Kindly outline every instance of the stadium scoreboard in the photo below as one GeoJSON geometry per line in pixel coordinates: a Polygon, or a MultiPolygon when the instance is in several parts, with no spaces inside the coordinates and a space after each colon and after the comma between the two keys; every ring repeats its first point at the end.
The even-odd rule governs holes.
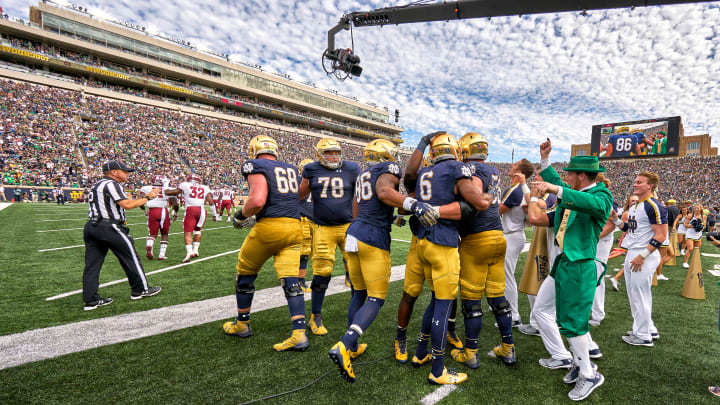
{"type": "Polygon", "coordinates": [[[669,156],[678,155],[679,149],[679,135],[681,124],[681,116],[657,118],[643,120],[594,125],[592,129],[591,144],[591,156],[597,156],[601,159],[632,158],[658,156],[669,156]]]}

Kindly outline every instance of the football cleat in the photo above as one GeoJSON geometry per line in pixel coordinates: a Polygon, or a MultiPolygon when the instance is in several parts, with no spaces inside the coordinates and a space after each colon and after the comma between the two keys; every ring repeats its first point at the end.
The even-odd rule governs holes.
{"type": "Polygon", "coordinates": [[[282,342],[274,345],[273,349],[277,351],[305,351],[309,346],[309,341],[306,335],[304,330],[297,329],[293,331],[290,337],[282,342]]]}
{"type": "Polygon", "coordinates": [[[351,359],[355,359],[359,357],[365,353],[367,349],[368,345],[365,343],[363,343],[358,345],[357,349],[353,351],[351,350],[349,353],[351,359]]]}
{"type": "MultiPolygon", "coordinates": [[[[658,340],[659,338],[659,332],[651,332],[651,336],[652,340],[658,340]]],[[[628,336],[634,335],[632,331],[627,331],[626,334],[628,336]]]]}
{"type": "Polygon", "coordinates": [[[492,348],[494,349],[487,354],[492,357],[500,358],[506,366],[514,365],[517,363],[517,359],[514,344],[500,343],[502,344],[492,348]]]}
{"type": "Polygon", "coordinates": [[[431,373],[429,374],[428,381],[431,384],[440,385],[455,384],[459,384],[467,380],[467,374],[463,373],[459,373],[451,369],[444,368],[442,373],[440,377],[436,377],[431,373]]]}
{"type": "Polygon", "coordinates": [[[146,246],[146,256],[149,260],[153,260],[154,257],[153,252],[153,248],[150,246],[146,246]]]}
{"type": "Polygon", "coordinates": [[[354,383],[355,381],[355,376],[354,371],[352,367],[350,353],[345,347],[342,342],[338,342],[331,348],[328,354],[329,358],[338,366],[340,374],[347,382],[354,383]]]}
{"type": "Polygon", "coordinates": [[[458,336],[455,330],[451,331],[448,330],[447,335],[447,343],[455,349],[461,350],[465,347],[464,346],[462,342],[458,336]]]}
{"type": "Polygon", "coordinates": [[[322,336],[327,334],[328,330],[324,326],[322,323],[322,316],[320,315],[311,314],[310,320],[308,324],[313,334],[322,336]]]}
{"type": "Polygon", "coordinates": [[[168,259],[167,256],[163,255],[159,255],[158,258],[159,261],[166,260],[168,259]]]}
{"type": "Polygon", "coordinates": [[[419,359],[417,356],[413,356],[411,360],[411,365],[414,367],[419,367],[424,364],[428,363],[432,360],[432,356],[428,352],[423,359],[419,359]]]}
{"type": "Polygon", "coordinates": [[[131,294],[130,299],[133,300],[138,300],[142,299],[146,297],[150,297],[159,294],[162,290],[163,289],[159,286],[154,286],[156,287],[148,287],[147,289],[140,291],[132,291],[131,294]]]}
{"type": "Polygon", "coordinates": [[[244,338],[252,336],[252,331],[250,326],[249,321],[240,321],[236,320],[231,322],[225,322],[223,325],[223,329],[226,334],[238,336],[244,338]]]}
{"type": "Polygon", "coordinates": [[[185,257],[182,261],[182,263],[187,263],[195,256],[191,253],[190,253],[185,256],[185,257]]]}
{"type": "Polygon", "coordinates": [[[456,361],[463,364],[469,368],[476,369],[480,367],[479,358],[477,353],[477,349],[471,349],[465,348],[464,350],[452,349],[450,352],[451,357],[456,361]]]}
{"type": "Polygon", "coordinates": [[[625,335],[621,337],[624,342],[631,345],[638,346],[643,346],[652,347],[654,344],[652,339],[648,340],[645,340],[635,335],[625,335]]]}
{"type": "Polygon", "coordinates": [[[539,359],[539,364],[544,367],[550,369],[570,369],[573,365],[573,359],[556,359],[552,358],[545,358],[539,359]]]}
{"type": "Polygon", "coordinates": [[[395,342],[395,359],[401,364],[405,364],[408,362],[407,343],[406,339],[401,341],[396,339],[395,342]]]}

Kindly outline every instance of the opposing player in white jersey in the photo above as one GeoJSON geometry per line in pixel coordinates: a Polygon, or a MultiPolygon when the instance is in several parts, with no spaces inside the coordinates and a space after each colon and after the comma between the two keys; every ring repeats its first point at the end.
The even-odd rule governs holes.
{"type": "MultiPolygon", "coordinates": [[[[170,213],[167,206],[173,206],[173,221],[177,219],[178,207],[176,199],[161,193],[155,198],[147,202],[148,212],[145,211],[145,205],[140,208],[146,213],[149,235],[146,241],[146,257],[150,260],[154,259],[153,248],[154,244],[159,232],[161,236],[161,243],[158,260],[167,260],[166,252],[168,245],[168,239],[170,224],[170,213]]],[[[157,175],[153,177],[152,185],[145,186],[140,189],[140,193],[144,196],[152,190],[159,187],[162,189],[168,188],[168,180],[163,176],[157,175]]]]}
{"type": "MultiPolygon", "coordinates": [[[[219,210],[222,194],[222,189],[220,188],[215,188],[210,191],[212,198],[214,207],[215,206],[217,212],[219,210]]],[[[213,218],[213,222],[220,221],[221,219],[221,214],[217,213],[214,213],[213,218]]]]}
{"type": "Polygon", "coordinates": [[[219,220],[223,220],[222,219],[223,212],[227,212],[227,222],[231,222],[231,211],[234,207],[235,194],[233,190],[226,186],[219,191],[221,191],[220,204],[219,202],[218,212],[219,220]]]}
{"type": "Polygon", "coordinates": [[[651,284],[654,273],[661,259],[659,250],[668,233],[667,218],[667,210],[659,200],[651,196],[653,192],[659,185],[659,176],[653,172],[643,171],[636,178],[633,184],[633,192],[640,200],[629,208],[628,222],[612,217],[618,227],[627,232],[623,245],[628,249],[624,265],[627,292],[633,318],[632,330],[621,338],[630,345],[653,346],[653,339],[660,337],[652,319],[652,307],[651,284]]]}
{"type": "Polygon", "coordinates": [[[206,203],[211,206],[213,217],[217,217],[217,213],[209,187],[201,184],[201,178],[195,174],[190,174],[187,178],[186,182],[180,183],[176,189],[168,189],[163,192],[169,196],[182,194],[185,202],[185,212],[183,220],[184,236],[185,245],[187,254],[182,263],[187,263],[193,258],[199,256],[199,248],[201,237],[201,231],[206,219],[206,212],[203,205],[206,203]]]}
{"type": "Polygon", "coordinates": [[[512,324],[514,328],[523,324],[518,310],[518,292],[515,271],[518,258],[525,244],[525,213],[521,205],[525,194],[530,192],[525,180],[534,174],[534,166],[525,158],[512,165],[509,174],[512,179],[512,185],[504,191],[499,209],[502,220],[503,233],[507,243],[507,248],[505,256],[505,296],[512,309],[512,324]]]}

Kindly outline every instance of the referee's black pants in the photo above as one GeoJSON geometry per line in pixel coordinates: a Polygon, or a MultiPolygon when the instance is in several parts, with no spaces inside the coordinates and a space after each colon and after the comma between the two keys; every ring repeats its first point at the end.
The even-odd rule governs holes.
{"type": "Polygon", "coordinates": [[[97,292],[99,287],[99,274],[109,248],[118,259],[126,274],[132,291],[139,292],[144,291],[148,286],[140,259],[134,247],[134,240],[129,234],[129,228],[119,224],[104,221],[98,222],[91,220],[85,224],[83,237],[85,244],[85,267],[83,275],[83,299],[85,303],[90,303],[102,298],[97,292]]]}

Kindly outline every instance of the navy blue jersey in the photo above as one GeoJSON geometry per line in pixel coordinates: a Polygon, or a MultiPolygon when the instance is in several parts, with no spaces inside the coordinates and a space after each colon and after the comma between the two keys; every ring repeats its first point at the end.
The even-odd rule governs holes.
{"type": "Polygon", "coordinates": [[[546,209],[549,209],[554,208],[557,202],[557,196],[554,194],[550,193],[546,193],[543,197],[542,199],[545,201],[546,205],[546,209]]]}
{"type": "MultiPolygon", "coordinates": [[[[444,160],[432,166],[424,168],[419,171],[416,187],[416,198],[420,201],[427,203],[433,206],[442,206],[458,200],[454,190],[458,179],[472,179],[472,171],[470,167],[455,160],[444,160]]],[[[459,243],[458,222],[440,219],[437,224],[429,228],[420,228],[416,236],[420,239],[424,238],[433,243],[444,246],[457,247],[459,243]]]]}
{"type": "Polygon", "coordinates": [[[394,211],[394,207],[386,205],[379,199],[375,188],[378,178],[383,174],[388,173],[397,177],[399,181],[402,177],[401,167],[395,162],[386,161],[372,165],[358,176],[355,189],[355,199],[358,204],[358,214],[347,230],[347,234],[352,235],[360,241],[371,246],[390,251],[390,232],[394,211]]]}
{"type": "Polygon", "coordinates": [[[613,151],[611,155],[613,157],[625,157],[630,156],[631,152],[634,152],[636,146],[638,142],[637,138],[633,135],[626,133],[611,135],[607,142],[613,146],[613,151]]]}
{"type": "Polygon", "coordinates": [[[299,210],[301,217],[305,217],[313,221],[314,221],[313,216],[313,209],[312,196],[308,195],[306,199],[300,200],[299,210]]]}
{"type": "Polygon", "coordinates": [[[471,161],[466,163],[471,169],[473,175],[481,180],[483,184],[483,192],[492,194],[494,198],[487,210],[483,211],[477,211],[474,216],[466,220],[461,221],[459,231],[462,236],[486,231],[499,230],[503,230],[499,212],[499,205],[501,194],[499,183],[500,174],[498,169],[485,163],[477,161],[471,161]]]}
{"type": "Polygon", "coordinates": [[[242,164],[242,173],[246,180],[250,174],[263,174],[267,182],[268,192],[265,204],[260,212],[255,216],[258,220],[264,217],[281,217],[300,218],[299,211],[299,186],[297,172],[297,168],[289,163],[267,159],[251,159],[242,164]]]}
{"type": "Polygon", "coordinates": [[[319,162],[308,163],[304,168],[301,176],[309,180],[315,217],[313,221],[317,224],[330,226],[345,224],[353,221],[353,206],[352,201],[354,196],[356,179],[361,170],[359,164],[349,161],[344,161],[338,169],[328,169],[319,162]]]}

